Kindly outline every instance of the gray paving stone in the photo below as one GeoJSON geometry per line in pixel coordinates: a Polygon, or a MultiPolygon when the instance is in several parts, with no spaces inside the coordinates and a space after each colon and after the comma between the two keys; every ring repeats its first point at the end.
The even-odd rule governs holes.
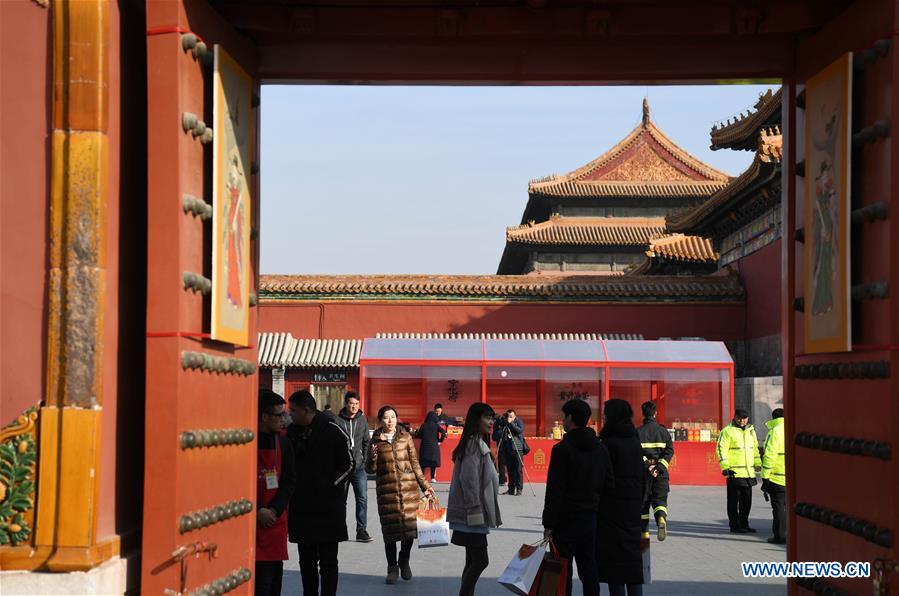
{"type": "MultiPolygon", "coordinates": [[[[674,487],[669,500],[671,515],[668,540],[659,544],[653,536],[652,551],[653,583],[644,587],[645,596],[676,595],[728,596],[733,595],[783,595],[787,593],[785,579],[744,579],[740,570],[741,561],[785,561],[785,547],[769,545],[765,540],[770,536],[771,510],[759,491],[755,491],[751,525],[760,531],[754,535],[731,535],[728,531],[725,508],[725,492],[723,487],[674,487]]],[[[460,572],[464,563],[464,549],[455,546],[421,549],[413,547],[411,564],[415,578],[393,586],[385,585],[386,563],[375,504],[374,481],[369,482],[369,531],[376,541],[368,544],[349,542],[340,544],[340,574],[338,594],[350,596],[416,596],[421,595],[448,596],[458,594],[460,572]]],[[[477,594],[487,596],[507,596],[510,592],[495,582],[520,544],[537,542],[542,536],[541,517],[544,485],[533,485],[535,497],[527,486],[523,497],[500,496],[500,503],[504,526],[491,532],[489,539],[490,564],[478,583],[477,594]]],[[[291,561],[285,563],[284,595],[302,594],[295,544],[290,546],[291,561]]],[[[355,530],[351,491],[347,518],[351,536],[355,530]]],[[[448,483],[437,483],[437,491],[444,505],[447,498],[448,483]]],[[[582,594],[580,583],[575,580],[574,594],[582,594]]]]}

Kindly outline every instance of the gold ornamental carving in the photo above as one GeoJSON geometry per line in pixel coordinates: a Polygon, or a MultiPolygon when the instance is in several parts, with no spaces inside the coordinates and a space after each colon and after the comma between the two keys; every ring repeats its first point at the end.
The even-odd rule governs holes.
{"type": "Polygon", "coordinates": [[[667,162],[647,143],[641,143],[631,156],[623,160],[611,170],[602,175],[584,178],[607,181],[646,182],[672,182],[676,181],[689,182],[695,181],[667,162]]]}
{"type": "Polygon", "coordinates": [[[36,443],[36,423],[38,416],[38,408],[34,406],[19,416],[14,422],[0,430],[0,546],[16,546],[29,541],[33,530],[33,515],[35,487],[35,472],[37,456],[36,443]]]}

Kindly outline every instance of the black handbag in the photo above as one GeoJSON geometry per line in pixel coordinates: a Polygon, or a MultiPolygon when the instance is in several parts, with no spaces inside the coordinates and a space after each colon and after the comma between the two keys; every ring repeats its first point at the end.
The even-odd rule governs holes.
{"type": "Polygon", "coordinates": [[[531,450],[531,449],[526,440],[524,436],[521,437],[522,449],[522,455],[525,456],[529,454],[531,450]]]}

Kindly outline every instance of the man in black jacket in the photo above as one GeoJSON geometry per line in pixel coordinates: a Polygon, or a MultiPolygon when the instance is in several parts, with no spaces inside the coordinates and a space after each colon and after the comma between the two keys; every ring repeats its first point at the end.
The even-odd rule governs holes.
{"type": "Polygon", "coordinates": [[[368,478],[365,468],[365,456],[369,452],[370,436],[368,424],[360,407],[360,400],[358,394],[354,391],[350,391],[345,394],[344,407],[339,413],[335,420],[349,438],[349,445],[353,458],[354,470],[350,478],[350,483],[353,489],[356,511],[356,541],[370,544],[373,540],[367,531],[367,500],[368,478]]]}
{"type": "Polygon", "coordinates": [[[346,515],[347,482],[353,471],[353,462],[348,437],[338,425],[316,409],[315,399],[310,392],[303,390],[292,394],[289,399],[289,408],[294,422],[288,429],[288,436],[294,448],[297,477],[297,486],[290,504],[288,523],[289,540],[298,544],[301,576],[305,596],[336,596],[338,579],[338,543],[347,540],[346,515]]]}
{"type": "Polygon", "coordinates": [[[496,423],[493,434],[493,439],[498,445],[498,451],[504,459],[508,478],[508,489],[504,494],[521,496],[523,487],[523,467],[522,463],[524,428],[522,420],[518,418],[514,410],[510,409],[496,423]]]}
{"type": "MultiPolygon", "coordinates": [[[[599,587],[595,548],[597,512],[603,487],[614,483],[613,470],[608,450],[598,439],[593,429],[586,427],[591,415],[591,407],[583,400],[569,400],[562,408],[566,433],[561,441],[552,448],[548,472],[543,515],[544,536],[554,542],[563,557],[575,560],[585,596],[599,596],[599,587]]],[[[566,595],[571,596],[572,580],[570,572],[567,578],[566,595]]]]}
{"type": "Polygon", "coordinates": [[[643,453],[643,458],[647,473],[646,493],[641,517],[643,537],[648,538],[650,509],[653,511],[657,526],[658,540],[663,542],[667,535],[667,501],[670,488],[669,483],[668,467],[674,455],[673,445],[670,434],[667,429],[656,422],[657,409],[655,403],[647,400],[641,407],[645,422],[637,430],[643,453]]]}

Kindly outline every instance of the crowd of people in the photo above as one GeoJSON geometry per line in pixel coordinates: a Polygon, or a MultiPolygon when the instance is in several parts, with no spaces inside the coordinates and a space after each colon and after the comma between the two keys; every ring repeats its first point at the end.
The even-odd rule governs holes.
{"type": "MultiPolygon", "coordinates": [[[[437,403],[417,431],[421,450],[393,407],[385,404],[377,413],[378,427],[371,433],[357,394],[349,391],[339,414],[317,409],[314,396],[307,390],[294,392],[287,401],[269,389],[260,390],[257,494],[256,595],[280,595],[284,560],[288,559],[288,541],[297,545],[304,595],[335,596],[339,573],[338,544],[349,539],[345,506],[352,485],[355,504],[356,542],[372,543],[367,527],[369,474],[375,477],[378,516],[384,545],[387,585],[412,580],[411,553],[417,534],[417,514],[423,499],[433,498],[441,447],[449,420],[437,403]]],[[[551,450],[542,518],[544,539],[575,564],[585,596],[599,595],[601,582],[607,584],[611,596],[643,596],[645,546],[651,517],[655,517],[659,541],[667,537],[668,468],[675,454],[669,432],[656,421],[656,406],[652,401],[642,404],[643,425],[635,427],[633,410],[626,400],[611,399],[603,403],[603,423],[598,434],[590,427],[591,407],[582,400],[567,400],[561,410],[565,435],[551,450]]],[[[446,511],[452,543],[465,549],[459,596],[474,595],[478,580],[489,563],[487,539],[491,529],[502,525],[499,497],[500,484],[507,484],[506,496],[522,495],[523,456],[528,452],[523,423],[512,409],[497,416],[489,404],[476,402],[469,407],[458,444],[452,452],[453,469],[446,511]]],[[[762,488],[774,511],[773,544],[786,541],[783,410],[774,411],[763,451],[745,412],[737,409],[732,422],[720,432],[716,451],[723,474],[727,479],[727,510],[731,533],[755,532],[747,525],[756,471],[761,470],[762,488]]],[[[566,594],[571,595],[572,573],[567,574],[566,594]]]]}

